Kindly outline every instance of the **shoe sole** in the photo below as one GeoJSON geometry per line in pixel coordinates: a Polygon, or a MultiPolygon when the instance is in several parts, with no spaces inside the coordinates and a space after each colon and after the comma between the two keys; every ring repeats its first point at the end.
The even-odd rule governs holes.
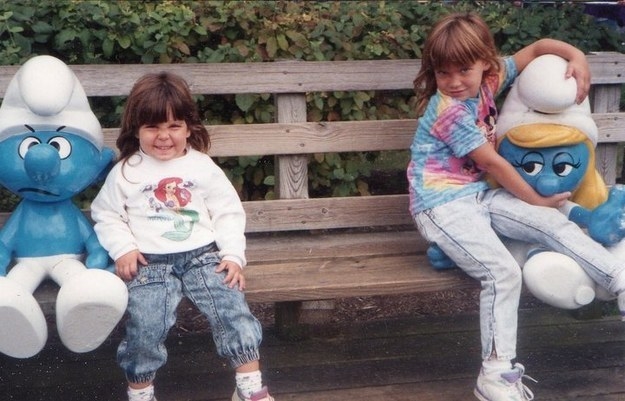
{"type": "Polygon", "coordinates": [[[477,388],[476,389],[475,387],[473,392],[476,398],[481,401],[490,401],[490,400],[484,397],[477,388]]]}

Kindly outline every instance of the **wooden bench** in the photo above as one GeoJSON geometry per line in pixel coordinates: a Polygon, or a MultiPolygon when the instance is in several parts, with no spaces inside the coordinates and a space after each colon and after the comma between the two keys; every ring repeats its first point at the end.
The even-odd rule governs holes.
{"type": "MultiPolygon", "coordinates": [[[[478,284],[457,270],[439,272],[430,267],[424,253],[427,246],[414,228],[408,209],[408,195],[377,195],[356,197],[308,198],[308,162],[312,154],[322,153],[400,150],[409,148],[416,125],[415,119],[373,121],[307,122],[306,94],[310,92],[339,91],[386,91],[411,89],[413,80],[420,64],[418,60],[383,61],[291,62],[220,64],[134,65],[72,65],[89,96],[124,96],[143,73],[167,70],[183,75],[195,94],[238,94],[242,93],[273,94],[276,107],[276,123],[209,126],[212,144],[210,155],[216,156],[274,155],[277,199],[246,202],[248,243],[247,295],[250,302],[277,302],[277,324],[288,325],[296,322],[301,301],[329,300],[347,297],[397,294],[473,288],[478,284]]],[[[625,141],[625,113],[618,112],[622,85],[625,81],[625,54],[601,53],[587,56],[594,76],[590,98],[600,135],[597,156],[598,167],[609,185],[615,183],[617,171],[618,142],[625,141]]],[[[18,67],[0,67],[0,97],[18,67]]],[[[37,291],[37,298],[51,310],[54,294],[44,286],[37,291]]],[[[105,129],[105,143],[114,149],[118,129],[105,129]]],[[[5,214],[0,216],[0,224],[7,219],[5,214]]]]}

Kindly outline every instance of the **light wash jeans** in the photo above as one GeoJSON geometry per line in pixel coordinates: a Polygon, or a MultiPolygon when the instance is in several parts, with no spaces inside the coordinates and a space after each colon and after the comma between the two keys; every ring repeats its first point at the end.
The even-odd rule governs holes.
{"type": "Polygon", "coordinates": [[[593,240],[555,208],[533,206],[515,197],[503,189],[494,189],[472,195],[417,213],[414,217],[418,229],[425,239],[436,244],[467,274],[481,282],[480,305],[480,320],[482,355],[484,359],[490,357],[494,349],[499,360],[510,360],[516,358],[517,327],[518,309],[522,280],[521,268],[500,240],[497,234],[514,239],[541,244],[552,250],[570,256],[599,284],[616,293],[621,292],[623,288],[613,288],[614,278],[623,272],[625,264],[614,257],[602,246],[593,240]]]}
{"type": "Polygon", "coordinates": [[[128,382],[142,383],[154,380],[157,371],[167,361],[167,352],[164,344],[169,330],[176,321],[176,309],[183,295],[189,298],[208,319],[218,354],[228,359],[230,366],[234,368],[259,359],[259,346],[262,339],[262,330],[259,321],[251,314],[242,292],[236,288],[230,289],[223,282],[226,272],[214,273],[220,262],[216,245],[212,244],[192,251],[170,254],[144,254],[149,264],[140,268],[138,275],[128,284],[129,293],[128,312],[129,316],[126,326],[126,335],[118,349],[118,363],[124,371],[128,382]]]}

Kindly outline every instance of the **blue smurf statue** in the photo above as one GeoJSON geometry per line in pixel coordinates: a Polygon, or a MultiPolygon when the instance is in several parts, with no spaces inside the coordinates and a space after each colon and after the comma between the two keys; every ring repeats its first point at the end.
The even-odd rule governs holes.
{"type": "Polygon", "coordinates": [[[113,150],[104,147],[101,126],[91,110],[84,90],[71,69],[61,61],[51,56],[37,56],[27,61],[11,80],[0,108],[0,184],[22,198],[0,231],[0,352],[16,358],[28,358],[38,353],[46,344],[48,332],[43,312],[32,294],[45,279],[51,279],[60,286],[55,307],[58,333],[63,344],[73,352],[87,352],[99,347],[123,316],[127,302],[127,290],[123,281],[106,269],[109,264],[108,254],[100,245],[90,222],[73,202],[72,197],[105,175],[115,156],[113,150]]]}

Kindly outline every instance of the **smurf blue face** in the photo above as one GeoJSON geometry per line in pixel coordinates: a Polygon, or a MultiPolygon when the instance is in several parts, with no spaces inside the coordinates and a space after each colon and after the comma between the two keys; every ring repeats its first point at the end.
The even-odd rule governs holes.
{"type": "Polygon", "coordinates": [[[55,202],[71,198],[93,182],[104,173],[114,157],[112,150],[106,148],[101,152],[89,141],[77,135],[61,131],[62,127],[55,131],[28,131],[23,134],[14,135],[0,142],[0,184],[19,196],[23,198],[39,202],[55,202]]]}
{"type": "Polygon", "coordinates": [[[558,193],[575,190],[579,185],[588,168],[590,155],[589,148],[583,143],[574,145],[540,148],[524,148],[513,144],[505,137],[500,145],[498,153],[511,163],[527,183],[543,196],[548,196],[558,193]]]}

